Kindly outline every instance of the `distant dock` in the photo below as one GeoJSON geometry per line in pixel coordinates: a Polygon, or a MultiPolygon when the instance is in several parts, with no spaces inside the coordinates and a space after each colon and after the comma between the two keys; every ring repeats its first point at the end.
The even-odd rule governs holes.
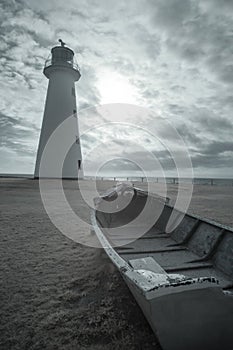
{"type": "Polygon", "coordinates": [[[125,177],[120,176],[112,177],[105,176],[107,177],[100,177],[100,176],[95,178],[91,176],[85,176],[85,179],[90,180],[103,180],[101,181],[109,180],[117,182],[123,181],[138,182],[144,182],[163,183],[164,181],[168,184],[191,183],[195,185],[200,185],[221,186],[233,186],[233,179],[229,178],[194,178],[190,179],[190,178],[168,177],[164,178],[160,177],[147,177],[149,178],[137,176],[139,177],[125,177]]]}

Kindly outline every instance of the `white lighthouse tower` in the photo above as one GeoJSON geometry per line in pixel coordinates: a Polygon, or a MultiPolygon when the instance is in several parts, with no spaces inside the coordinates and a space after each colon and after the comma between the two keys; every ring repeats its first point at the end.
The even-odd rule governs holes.
{"type": "Polygon", "coordinates": [[[75,86],[75,82],[79,80],[81,75],[78,65],[74,61],[74,53],[70,48],[66,47],[63,41],[59,38],[60,46],[56,46],[51,49],[51,58],[46,61],[43,73],[49,80],[41,132],[37,155],[34,178],[45,177],[49,177],[54,178],[58,177],[56,168],[59,161],[60,154],[64,154],[62,147],[66,144],[65,139],[68,135],[59,135],[58,145],[50,156],[48,172],[45,165],[42,171],[41,161],[45,147],[52,134],[54,134],[60,125],[72,116],[72,126],[70,134],[68,134],[70,145],[69,150],[62,165],[62,178],[74,179],[83,177],[81,149],[79,139],[76,101],[75,86]]]}

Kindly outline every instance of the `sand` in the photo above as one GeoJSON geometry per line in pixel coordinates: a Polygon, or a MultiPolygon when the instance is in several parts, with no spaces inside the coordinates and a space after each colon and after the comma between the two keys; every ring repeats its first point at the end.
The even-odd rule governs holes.
{"type": "MultiPolygon", "coordinates": [[[[0,235],[1,233],[0,260],[1,267],[0,274],[1,281],[0,292],[1,315],[0,324],[0,349],[31,349],[35,350],[48,349],[91,349],[141,349],[145,350],[160,349],[156,339],[142,313],[124,283],[119,274],[100,249],[87,247],[76,243],[66,237],[54,227],[43,208],[38,187],[38,181],[22,179],[0,179],[0,204],[1,216],[0,235]]],[[[233,225],[232,211],[233,195],[233,187],[196,186],[191,204],[190,211],[199,215],[214,219],[225,224],[233,225]]],[[[71,203],[87,222],[89,221],[89,209],[81,199],[75,182],[67,181],[65,185],[67,195],[71,203]]],[[[177,185],[169,185],[168,195],[174,199],[177,189],[177,185]]],[[[102,190],[110,186],[110,182],[103,181],[97,186],[102,190]]],[[[87,181],[85,185],[87,189],[89,185],[87,181]]],[[[90,231],[85,233],[90,236],[90,231]]]]}
{"type": "MultiPolygon", "coordinates": [[[[2,180],[0,182],[1,214],[0,277],[1,281],[0,292],[1,315],[0,322],[0,350],[12,349],[16,350],[37,349],[79,349],[160,349],[156,345],[156,339],[142,313],[116,270],[102,254],[100,249],[89,248],[76,243],[64,236],[53,226],[43,208],[40,198],[37,181],[31,180],[2,180]]],[[[70,201],[79,196],[75,182],[66,182],[70,201]]],[[[89,221],[89,211],[86,207],[81,214],[89,221]]]]}

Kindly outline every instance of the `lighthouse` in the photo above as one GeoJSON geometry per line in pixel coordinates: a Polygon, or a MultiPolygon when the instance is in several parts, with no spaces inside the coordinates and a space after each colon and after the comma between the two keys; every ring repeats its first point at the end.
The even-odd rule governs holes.
{"type": "Polygon", "coordinates": [[[74,52],[59,38],[60,45],[56,46],[51,49],[51,57],[45,63],[43,73],[49,80],[45,105],[42,125],[37,155],[34,178],[40,178],[44,177],[51,178],[58,178],[57,165],[62,163],[62,168],[60,173],[62,178],[74,179],[83,177],[82,160],[81,149],[79,137],[78,123],[76,101],[75,84],[80,78],[81,74],[78,66],[74,60],[74,52]],[[69,132],[62,132],[68,121],[71,126],[69,132]],[[47,157],[47,165],[42,165],[46,151],[50,158],[47,157]],[[62,148],[67,147],[67,137],[70,144],[68,151],[62,148]],[[50,139],[54,140],[56,136],[56,146],[50,139]],[[65,154],[64,160],[58,159],[65,154]],[[52,144],[49,150],[49,144],[52,144]],[[53,147],[52,152],[51,147],[53,147]]]}

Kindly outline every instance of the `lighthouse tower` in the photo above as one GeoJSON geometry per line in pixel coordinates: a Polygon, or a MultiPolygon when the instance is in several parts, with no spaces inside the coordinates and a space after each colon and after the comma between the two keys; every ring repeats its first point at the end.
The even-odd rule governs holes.
{"type": "Polygon", "coordinates": [[[70,146],[64,160],[62,158],[62,169],[61,173],[62,178],[74,179],[83,177],[81,149],[79,138],[75,89],[75,82],[79,80],[81,75],[78,66],[74,61],[74,53],[70,48],[66,47],[63,41],[59,38],[60,46],[56,46],[51,49],[51,57],[45,63],[43,73],[49,80],[41,132],[37,155],[34,178],[45,177],[49,177],[54,178],[58,177],[57,164],[61,164],[59,157],[64,153],[62,148],[66,147],[67,139],[67,131],[61,134],[62,127],[59,129],[60,135],[57,131],[60,126],[71,117],[72,123],[71,131],[68,135],[70,146]],[[47,161],[48,166],[41,167],[41,161],[44,155],[43,152],[47,150],[47,142],[51,139],[51,135],[57,134],[57,145],[51,153],[49,162],[47,161]]]}

